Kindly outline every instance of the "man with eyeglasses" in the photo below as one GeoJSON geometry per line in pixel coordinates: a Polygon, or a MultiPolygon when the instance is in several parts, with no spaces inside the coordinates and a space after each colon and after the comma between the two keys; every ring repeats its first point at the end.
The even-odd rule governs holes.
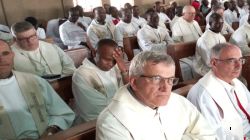
{"type": "Polygon", "coordinates": [[[231,44],[224,43],[216,45],[212,48],[210,64],[211,64],[211,71],[210,71],[192,87],[188,94],[187,98],[194,104],[207,120],[214,129],[216,129],[219,140],[231,139],[235,139],[242,140],[245,135],[249,135],[250,127],[250,119],[249,115],[250,111],[250,94],[248,90],[242,82],[237,79],[241,72],[242,66],[245,62],[245,60],[242,56],[241,51],[238,47],[231,44]]]}
{"type": "Polygon", "coordinates": [[[11,46],[12,49],[15,54],[14,61],[14,69],[19,71],[32,73],[40,76],[49,75],[72,75],[75,69],[74,63],[73,62],[69,56],[67,56],[63,50],[57,46],[43,41],[38,40],[38,38],[34,26],[28,22],[22,21],[23,22],[18,22],[12,25],[11,30],[12,33],[15,39],[15,43],[11,46]]]}
{"type": "Polygon", "coordinates": [[[185,6],[184,6],[183,10],[183,14],[175,23],[172,28],[172,36],[174,41],[177,42],[183,42],[196,41],[202,34],[201,28],[200,27],[198,23],[194,20],[196,13],[195,9],[193,6],[189,5],[185,6]]]}
{"type": "Polygon", "coordinates": [[[129,84],[122,87],[117,91],[112,101],[109,105],[99,116],[97,120],[96,131],[96,139],[101,140],[173,140],[190,139],[215,140],[215,131],[211,129],[203,117],[193,105],[181,96],[171,92],[172,86],[178,83],[175,77],[175,65],[173,59],[167,54],[157,51],[144,51],[135,56],[132,61],[129,70],[129,84]]]}
{"type": "Polygon", "coordinates": [[[13,70],[13,65],[14,53],[6,43],[0,40],[0,140],[29,140],[34,139],[43,138],[47,136],[69,128],[71,125],[75,117],[74,113],[58,95],[53,89],[47,81],[35,75],[27,73],[17,71],[13,70]]]}

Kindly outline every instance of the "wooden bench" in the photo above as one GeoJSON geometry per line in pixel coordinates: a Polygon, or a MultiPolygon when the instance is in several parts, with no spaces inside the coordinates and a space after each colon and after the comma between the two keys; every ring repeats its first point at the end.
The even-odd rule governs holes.
{"type": "Polygon", "coordinates": [[[70,104],[72,99],[75,97],[73,97],[72,88],[72,76],[65,76],[67,77],[63,77],[55,80],[49,81],[49,82],[54,89],[64,101],[68,104],[70,104]]]}
{"type": "Polygon", "coordinates": [[[176,67],[176,78],[177,76],[180,80],[181,83],[183,80],[182,71],[181,73],[181,68],[179,60],[183,58],[184,58],[195,55],[196,41],[194,42],[180,43],[172,44],[167,47],[167,54],[169,54],[173,59],[175,63],[176,67]]]}
{"type": "Polygon", "coordinates": [[[77,68],[81,65],[83,60],[87,57],[89,57],[89,50],[86,48],[78,48],[74,49],[64,50],[67,55],[72,59],[74,63],[76,68],[77,68]]]}
{"type": "Polygon", "coordinates": [[[49,136],[41,140],[95,140],[96,126],[96,120],[94,120],[92,121],[78,125],[63,131],[57,133],[51,136],[49,136]]]}
{"type": "Polygon", "coordinates": [[[137,41],[137,37],[135,36],[131,37],[127,37],[123,38],[123,40],[124,52],[125,52],[127,56],[129,61],[133,59],[134,55],[133,49],[140,49],[139,45],[137,41]]]}
{"type": "Polygon", "coordinates": [[[188,84],[190,85],[186,85],[184,86],[179,88],[172,91],[173,92],[182,96],[187,97],[189,90],[192,88],[193,84],[188,84]]]}

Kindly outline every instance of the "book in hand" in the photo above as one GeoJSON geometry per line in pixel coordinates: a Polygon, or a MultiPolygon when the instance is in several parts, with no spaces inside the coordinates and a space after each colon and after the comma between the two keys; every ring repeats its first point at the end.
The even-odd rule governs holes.
{"type": "Polygon", "coordinates": [[[49,74],[41,76],[42,78],[47,79],[53,79],[60,78],[62,76],[59,74],[49,74]]]}

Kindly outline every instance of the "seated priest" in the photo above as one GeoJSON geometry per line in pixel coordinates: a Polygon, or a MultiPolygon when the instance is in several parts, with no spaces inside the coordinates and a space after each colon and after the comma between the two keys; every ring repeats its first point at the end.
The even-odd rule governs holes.
{"type": "Polygon", "coordinates": [[[85,59],[82,64],[75,72],[72,79],[73,82],[72,87],[76,103],[76,109],[79,115],[77,122],[78,123],[96,119],[100,112],[109,104],[115,93],[121,85],[126,84],[128,73],[127,68],[124,62],[122,57],[123,55],[121,50],[118,46],[116,42],[110,39],[101,39],[97,44],[97,51],[96,56],[94,62],[92,62],[86,58],[85,59]]]}
{"type": "Polygon", "coordinates": [[[12,24],[11,30],[15,40],[15,42],[11,47],[14,53],[15,53],[14,62],[14,69],[18,71],[32,73],[40,76],[49,75],[72,75],[75,69],[76,69],[73,62],[69,56],[65,54],[65,52],[59,47],[54,44],[52,44],[39,40],[35,29],[33,25],[27,22],[23,21],[22,22],[18,22],[13,25],[12,24]]]}
{"type": "Polygon", "coordinates": [[[215,140],[215,132],[195,107],[187,100],[179,95],[171,92],[172,86],[178,83],[178,79],[175,78],[175,65],[173,59],[164,52],[154,51],[144,51],[135,56],[132,61],[129,70],[129,84],[122,87],[116,92],[110,104],[102,111],[97,120],[96,131],[96,140],[172,140],[189,140],[193,139],[202,140],[215,140]]]}
{"type": "Polygon", "coordinates": [[[43,79],[35,75],[16,71],[12,70],[13,66],[13,62],[14,54],[6,43],[0,40],[0,140],[29,139],[34,139],[43,138],[49,135],[56,133],[61,130],[64,130],[70,127],[75,117],[74,113],[57,94],[50,85],[43,79]]]}

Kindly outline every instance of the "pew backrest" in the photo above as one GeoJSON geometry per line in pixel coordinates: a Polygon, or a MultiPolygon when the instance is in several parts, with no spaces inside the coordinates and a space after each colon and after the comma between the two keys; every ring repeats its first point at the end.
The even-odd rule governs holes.
{"type": "Polygon", "coordinates": [[[172,44],[167,47],[167,54],[169,54],[173,59],[175,63],[176,67],[176,77],[178,77],[182,83],[183,79],[183,76],[182,75],[181,68],[179,60],[183,58],[184,58],[195,55],[196,41],[192,41],[194,42],[180,43],[172,44]]]}
{"type": "Polygon", "coordinates": [[[86,48],[78,48],[74,49],[64,50],[67,55],[72,59],[74,63],[76,68],[78,68],[82,63],[85,58],[89,56],[89,50],[86,48]]]}
{"type": "Polygon", "coordinates": [[[49,81],[49,82],[53,88],[64,101],[68,104],[70,104],[71,99],[73,99],[72,86],[72,76],[64,76],[66,77],[62,77],[58,79],[51,81],[49,81]]]}
{"type": "Polygon", "coordinates": [[[75,126],[66,130],[59,132],[51,136],[49,136],[41,140],[95,140],[96,126],[96,120],[92,120],[94,121],[91,121],[78,125],[75,126]]]}
{"type": "Polygon", "coordinates": [[[189,90],[192,88],[193,84],[189,84],[191,85],[187,85],[179,88],[172,91],[173,92],[182,96],[187,97],[189,90]]]}
{"type": "Polygon", "coordinates": [[[140,49],[139,45],[137,41],[137,37],[135,36],[131,37],[127,37],[123,38],[123,40],[124,52],[125,52],[127,56],[129,61],[133,59],[134,55],[133,49],[140,49]]]}

